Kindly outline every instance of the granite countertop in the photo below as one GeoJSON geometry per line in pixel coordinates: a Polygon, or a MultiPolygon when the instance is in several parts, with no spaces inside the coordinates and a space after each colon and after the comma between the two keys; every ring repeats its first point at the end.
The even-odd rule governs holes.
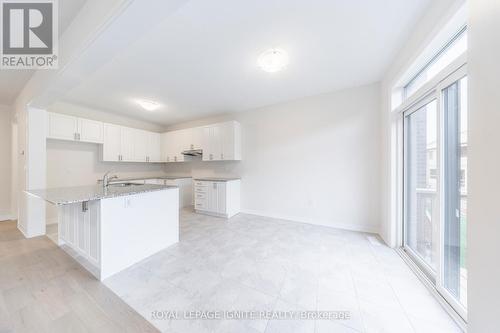
{"type": "Polygon", "coordinates": [[[38,190],[33,190],[25,191],[29,194],[42,199],[50,203],[57,205],[62,205],[117,197],[137,194],[178,188],[177,186],[155,185],[135,185],[127,186],[109,185],[106,189],[101,185],[97,185],[93,186],[85,186],[73,187],[57,188],[38,190]]]}
{"type": "Polygon", "coordinates": [[[194,180],[201,181],[215,181],[224,182],[236,180],[240,180],[242,178],[236,177],[203,177],[199,178],[194,178],[194,180]]]}
{"type": "Polygon", "coordinates": [[[190,176],[176,176],[168,175],[165,175],[161,176],[156,176],[136,177],[132,177],[120,178],[113,180],[113,183],[120,182],[136,180],[140,180],[157,179],[164,179],[169,180],[182,179],[193,178],[190,176]]]}

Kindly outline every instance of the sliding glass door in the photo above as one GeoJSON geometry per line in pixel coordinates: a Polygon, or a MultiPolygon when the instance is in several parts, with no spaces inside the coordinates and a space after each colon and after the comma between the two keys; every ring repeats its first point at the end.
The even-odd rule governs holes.
{"type": "Polygon", "coordinates": [[[434,99],[408,112],[405,119],[405,158],[406,180],[405,184],[406,194],[406,207],[405,244],[409,253],[425,271],[432,278],[437,268],[439,233],[439,218],[437,188],[438,184],[437,163],[437,100],[434,99]]]}
{"type": "Polygon", "coordinates": [[[436,286],[436,288],[465,320],[466,315],[467,293],[466,242],[467,208],[467,150],[468,146],[467,119],[467,78],[464,69],[458,71],[439,84],[434,90],[404,112],[404,221],[403,248],[408,255],[436,286]]]}
{"type": "Polygon", "coordinates": [[[446,295],[448,299],[464,312],[467,302],[466,236],[467,230],[467,152],[468,147],[467,114],[467,77],[463,77],[442,89],[443,127],[443,210],[442,265],[440,288],[446,295]]]}

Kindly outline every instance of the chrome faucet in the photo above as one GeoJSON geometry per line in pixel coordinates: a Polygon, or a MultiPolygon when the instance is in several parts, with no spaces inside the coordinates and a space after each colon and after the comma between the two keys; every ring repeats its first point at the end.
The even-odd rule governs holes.
{"type": "Polygon", "coordinates": [[[114,176],[109,177],[109,174],[113,171],[111,170],[107,172],[106,172],[103,177],[102,182],[104,188],[107,188],[109,185],[110,181],[114,179],[118,179],[118,176],[114,175],[114,176]]]}

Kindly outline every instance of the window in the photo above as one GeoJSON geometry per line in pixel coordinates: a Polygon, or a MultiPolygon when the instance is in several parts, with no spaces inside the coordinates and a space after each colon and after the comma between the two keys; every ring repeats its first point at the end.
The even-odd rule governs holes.
{"type": "Polygon", "coordinates": [[[467,50],[467,29],[464,27],[418,72],[403,88],[404,99],[408,98],[416,92],[420,88],[432,79],[447,66],[451,63],[467,50]]]}
{"type": "Polygon", "coordinates": [[[462,317],[466,319],[467,297],[467,246],[466,242],[467,228],[467,158],[468,136],[467,84],[466,67],[461,67],[452,74],[441,81],[430,94],[424,94],[417,102],[403,112],[404,174],[404,194],[403,249],[408,255],[435,285],[436,289],[462,317]]]}
{"type": "Polygon", "coordinates": [[[431,159],[429,152],[435,152],[437,141],[437,101],[435,99],[412,112],[408,113],[405,118],[405,148],[406,180],[405,178],[406,201],[405,245],[421,266],[425,267],[430,276],[434,276],[437,269],[439,226],[438,221],[439,217],[437,183],[436,178],[431,178],[432,170],[436,171],[436,161],[431,159]]]}
{"type": "Polygon", "coordinates": [[[468,135],[467,126],[468,122],[467,107],[467,77],[463,77],[450,85],[443,90],[443,102],[444,122],[443,126],[444,134],[443,144],[444,156],[443,160],[444,176],[444,201],[443,270],[443,286],[452,298],[466,308],[467,300],[466,236],[467,224],[467,192],[466,188],[467,158],[465,152],[468,145],[468,135]]]}

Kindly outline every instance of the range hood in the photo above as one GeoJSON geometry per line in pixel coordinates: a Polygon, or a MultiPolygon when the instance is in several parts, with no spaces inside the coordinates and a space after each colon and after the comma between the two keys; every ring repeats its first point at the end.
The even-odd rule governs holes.
{"type": "Polygon", "coordinates": [[[203,152],[202,149],[195,149],[191,150],[186,150],[182,152],[183,155],[190,156],[202,156],[203,152]]]}

